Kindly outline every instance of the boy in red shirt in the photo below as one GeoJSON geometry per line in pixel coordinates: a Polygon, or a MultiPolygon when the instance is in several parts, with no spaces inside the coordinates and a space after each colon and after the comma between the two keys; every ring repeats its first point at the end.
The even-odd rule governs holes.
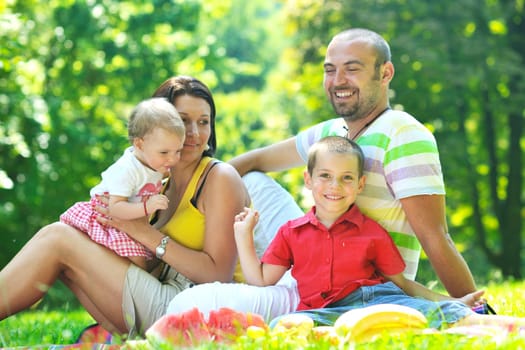
{"type": "MultiPolygon", "coordinates": [[[[438,328],[445,324],[467,324],[492,323],[500,325],[525,324],[525,320],[511,317],[478,315],[470,308],[481,304],[483,291],[477,291],[460,298],[454,298],[433,292],[417,282],[404,278],[405,264],[397,248],[388,234],[378,223],[362,214],[354,201],[365,185],[363,170],[364,157],[359,145],[345,137],[331,136],[319,141],[309,149],[307,170],[304,174],[305,185],[312,193],[315,205],[306,215],[288,222],[281,227],[261,259],[257,257],[253,243],[253,229],[259,219],[257,211],[247,208],[235,217],[234,231],[243,273],[248,284],[261,286],[274,285],[289,268],[298,283],[300,301],[297,310],[310,316],[317,324],[332,325],[341,314],[354,308],[389,303],[405,305],[421,311],[429,320],[431,327],[438,328]]],[[[282,316],[272,321],[272,326],[277,320],[282,316]]]]}

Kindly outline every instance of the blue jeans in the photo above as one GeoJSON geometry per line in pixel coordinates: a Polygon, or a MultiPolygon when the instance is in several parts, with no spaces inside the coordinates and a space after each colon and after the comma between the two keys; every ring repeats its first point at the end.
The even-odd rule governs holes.
{"type": "MultiPolygon", "coordinates": [[[[396,304],[411,307],[423,313],[429,322],[429,326],[433,328],[440,328],[443,323],[449,324],[454,323],[467,316],[475,313],[466,305],[457,301],[443,301],[435,302],[421,298],[408,296],[398,287],[392,282],[385,283],[372,286],[364,286],[353,292],[344,298],[331,304],[324,308],[299,311],[294,313],[304,314],[310,316],[317,325],[324,325],[333,326],[337,318],[344,313],[350,310],[380,304],[396,304]]],[[[271,329],[275,326],[280,318],[286,316],[284,315],[273,319],[270,324],[271,329]]]]}

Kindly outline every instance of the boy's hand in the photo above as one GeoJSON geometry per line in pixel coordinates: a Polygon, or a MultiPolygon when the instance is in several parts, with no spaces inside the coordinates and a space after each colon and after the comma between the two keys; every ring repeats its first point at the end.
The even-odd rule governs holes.
{"type": "Polygon", "coordinates": [[[244,208],[244,210],[240,213],[235,216],[234,229],[235,234],[236,238],[240,238],[244,236],[249,236],[250,238],[253,234],[253,230],[258,221],[259,217],[259,213],[255,210],[248,208],[244,208]]]}

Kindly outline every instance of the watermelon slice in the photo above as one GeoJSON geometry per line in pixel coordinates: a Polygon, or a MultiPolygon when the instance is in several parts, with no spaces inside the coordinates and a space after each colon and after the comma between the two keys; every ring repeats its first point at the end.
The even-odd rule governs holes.
{"type": "Polygon", "coordinates": [[[247,329],[251,326],[255,326],[267,330],[268,327],[261,316],[257,314],[240,312],[227,308],[222,308],[210,311],[208,321],[207,323],[209,332],[211,333],[214,340],[221,342],[232,342],[241,335],[246,334],[247,329]]]}
{"type": "Polygon", "coordinates": [[[228,308],[222,308],[210,311],[208,320],[206,321],[203,315],[196,307],[183,313],[165,315],[155,322],[146,332],[146,337],[149,343],[153,348],[188,347],[197,346],[211,341],[229,343],[234,342],[238,336],[245,334],[249,327],[257,327],[267,332],[268,327],[261,316],[256,314],[238,312],[228,308]]]}
{"type": "Polygon", "coordinates": [[[155,348],[166,346],[168,347],[175,345],[183,347],[187,347],[196,346],[203,343],[211,341],[213,339],[209,331],[203,315],[196,307],[183,313],[165,315],[155,322],[146,332],[146,337],[149,343],[155,348]]]}

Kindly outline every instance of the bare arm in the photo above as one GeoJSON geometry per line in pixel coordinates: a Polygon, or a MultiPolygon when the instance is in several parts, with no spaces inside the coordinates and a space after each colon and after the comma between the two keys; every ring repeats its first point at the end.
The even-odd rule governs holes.
{"type": "MultiPolygon", "coordinates": [[[[237,255],[233,230],[234,216],[249,204],[249,198],[246,192],[242,190],[244,186],[241,179],[235,169],[227,164],[221,163],[214,167],[210,172],[196,206],[205,214],[205,236],[202,250],[194,250],[177,243],[173,240],[169,240],[163,260],[175,269],[196,283],[202,283],[216,281],[231,282],[237,255]]],[[[112,225],[123,231],[152,251],[157,247],[164,235],[142,219],[136,220],[111,220],[112,225]]]]}
{"type": "Polygon", "coordinates": [[[476,290],[474,279],[467,264],[456,248],[448,233],[445,212],[445,197],[440,195],[420,195],[401,199],[401,204],[407,216],[408,220],[439,278],[448,292],[453,297],[461,297],[476,290]]]}
{"type": "Polygon", "coordinates": [[[253,230],[258,220],[259,213],[251,208],[246,208],[235,217],[234,232],[242,270],[247,283],[252,285],[263,286],[274,285],[284,274],[288,269],[283,266],[267,264],[263,264],[257,256],[253,239],[253,230]]]}
{"type": "Polygon", "coordinates": [[[393,282],[407,294],[407,295],[415,297],[421,297],[432,301],[455,300],[459,301],[469,306],[473,307],[480,304],[482,302],[481,297],[484,293],[484,291],[476,291],[469,293],[464,296],[460,298],[455,298],[435,292],[429,289],[417,282],[410,280],[406,279],[403,274],[399,274],[395,275],[389,275],[384,277],[393,282]]]}
{"type": "Polygon", "coordinates": [[[288,169],[304,165],[304,162],[297,151],[296,146],[296,138],[293,137],[286,140],[264,147],[252,150],[231,159],[229,163],[235,167],[241,176],[250,171],[274,172],[288,169]]]}
{"type": "Polygon", "coordinates": [[[147,216],[158,210],[163,210],[167,208],[169,200],[164,194],[158,194],[150,197],[145,204],[142,202],[128,202],[128,198],[120,196],[114,196],[110,195],[108,207],[110,217],[125,220],[135,219],[147,216]]]}

